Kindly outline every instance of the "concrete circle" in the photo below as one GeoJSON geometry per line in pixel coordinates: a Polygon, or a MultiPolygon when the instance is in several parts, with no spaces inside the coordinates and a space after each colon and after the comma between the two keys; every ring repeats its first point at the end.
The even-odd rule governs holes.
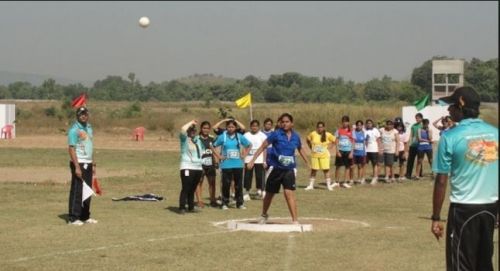
{"type": "Polygon", "coordinates": [[[299,218],[300,225],[291,224],[290,218],[278,217],[271,217],[266,224],[259,224],[256,218],[251,218],[237,219],[215,222],[211,223],[216,227],[233,230],[239,230],[263,232],[307,232],[312,231],[319,232],[348,230],[361,227],[368,227],[371,225],[362,221],[335,218],[303,217],[299,218]]]}

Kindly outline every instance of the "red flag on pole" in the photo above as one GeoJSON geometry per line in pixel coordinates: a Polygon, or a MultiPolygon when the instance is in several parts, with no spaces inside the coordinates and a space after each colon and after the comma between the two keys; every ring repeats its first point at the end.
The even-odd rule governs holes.
{"type": "Polygon", "coordinates": [[[74,99],[73,100],[71,105],[73,106],[71,107],[76,107],[85,106],[86,104],[86,99],[87,97],[85,93],[82,93],[81,95],[74,99]]]}

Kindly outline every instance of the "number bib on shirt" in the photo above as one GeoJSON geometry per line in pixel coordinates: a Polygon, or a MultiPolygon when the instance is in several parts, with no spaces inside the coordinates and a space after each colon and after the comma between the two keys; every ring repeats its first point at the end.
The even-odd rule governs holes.
{"type": "Polygon", "coordinates": [[[293,156],[289,156],[279,155],[278,160],[280,164],[284,166],[288,166],[294,163],[294,158],[293,156]]]}
{"type": "Polygon", "coordinates": [[[227,158],[230,159],[240,159],[240,152],[237,150],[228,150],[227,153],[227,158]]]}
{"type": "Polygon", "coordinates": [[[355,143],[354,145],[354,149],[357,150],[361,151],[364,150],[364,143],[355,143]]]}
{"type": "Polygon", "coordinates": [[[318,153],[324,153],[324,147],[322,146],[314,146],[313,151],[313,152],[318,153]]]}
{"type": "Polygon", "coordinates": [[[205,157],[204,159],[203,157],[201,162],[203,166],[212,166],[212,157],[205,157]]]}

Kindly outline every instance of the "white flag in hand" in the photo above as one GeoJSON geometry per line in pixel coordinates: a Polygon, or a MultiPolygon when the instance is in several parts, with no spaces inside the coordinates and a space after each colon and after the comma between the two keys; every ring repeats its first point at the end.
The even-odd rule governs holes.
{"type": "Polygon", "coordinates": [[[89,186],[83,181],[82,192],[82,205],[83,207],[83,202],[90,197],[95,194],[91,187],[89,186]]]}

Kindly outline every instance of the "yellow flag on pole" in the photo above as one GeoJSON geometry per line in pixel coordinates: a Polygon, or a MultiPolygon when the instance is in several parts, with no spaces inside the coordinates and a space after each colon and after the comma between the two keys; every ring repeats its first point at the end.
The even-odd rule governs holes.
{"type": "Polygon", "coordinates": [[[236,104],[238,108],[245,108],[251,105],[251,93],[248,93],[248,94],[235,101],[236,104]]]}

